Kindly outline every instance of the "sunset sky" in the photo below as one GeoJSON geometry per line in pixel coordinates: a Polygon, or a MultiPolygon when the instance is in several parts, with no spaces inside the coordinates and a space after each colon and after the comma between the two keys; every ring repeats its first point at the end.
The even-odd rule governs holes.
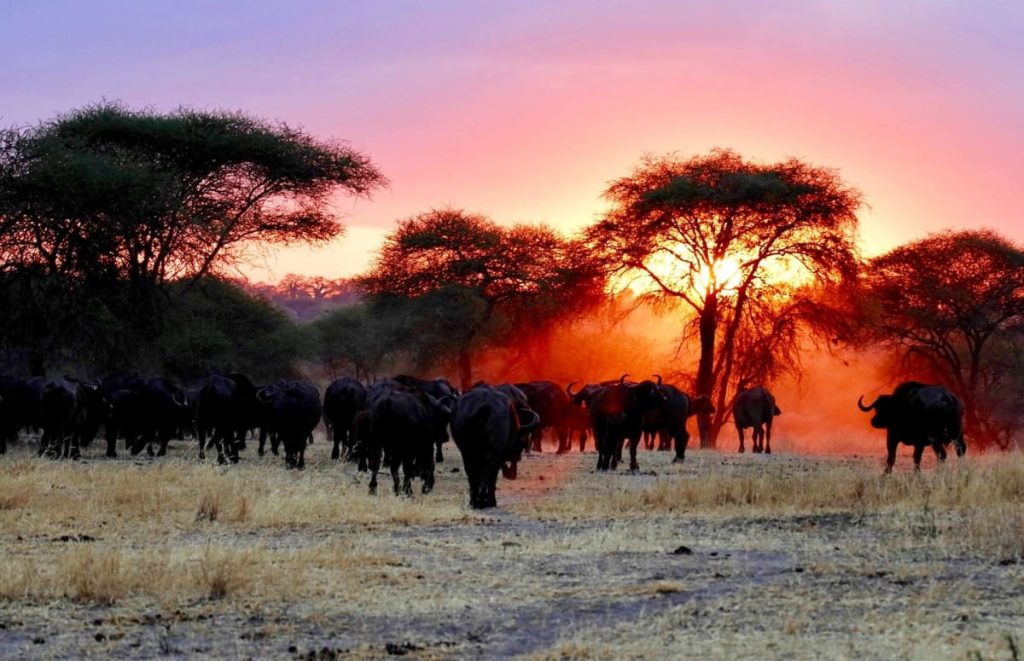
{"type": "Polygon", "coordinates": [[[338,200],[348,224],[348,236],[322,249],[289,249],[267,255],[248,273],[258,279],[275,279],[289,272],[341,276],[360,271],[395,220],[441,205],[454,205],[504,221],[546,222],[568,232],[591,222],[602,210],[600,194],[609,180],[627,174],[645,152],[702,153],[718,145],[764,161],[793,156],[840,170],[845,180],[865,192],[861,236],[868,255],[946,227],[988,226],[1024,242],[1020,179],[1024,170],[1024,3],[951,1],[659,2],[578,0],[554,2],[270,2],[130,1],[62,2],[42,1],[5,4],[0,29],[0,124],[27,124],[103,98],[167,111],[179,105],[235,109],[301,126],[322,138],[343,138],[372,157],[392,183],[369,200],[338,200]]]}

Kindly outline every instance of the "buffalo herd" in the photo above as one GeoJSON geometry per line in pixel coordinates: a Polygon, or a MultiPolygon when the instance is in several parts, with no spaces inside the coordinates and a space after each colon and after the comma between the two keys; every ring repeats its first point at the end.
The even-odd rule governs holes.
{"type": "MultiPolygon", "coordinates": [[[[482,381],[462,393],[444,378],[428,380],[402,374],[367,384],[353,378],[337,378],[322,393],[309,381],[295,380],[259,385],[240,373],[212,375],[187,387],[169,378],[117,374],[98,380],[0,377],[0,453],[26,429],[39,432],[38,455],[75,459],[103,430],[107,457],[116,457],[119,439],[129,454],[165,455],[170,439],[195,438],[200,461],[212,444],[220,464],[236,463],[249,438],[258,438],[258,453],[263,456],[268,440],[275,456],[283,449],[286,467],[302,470],[315,427],[323,420],[333,458],[357,462],[360,470],[370,471],[369,492],[375,493],[381,464],[391,473],[394,493],[412,495],[414,480],[420,480],[423,494],[433,489],[435,465],[444,461],[443,446],[451,437],[460,452],[473,508],[495,507],[497,474],[515,480],[522,454],[541,451],[545,430],[553,437],[559,454],[571,451],[574,438],[581,453],[592,436],[597,456],[596,471],[615,470],[628,446],[630,470],[638,470],[637,450],[642,440],[649,449],[674,451],[673,462],[684,462],[689,438],[687,419],[716,412],[708,396],[692,397],[658,376],[634,382],[625,375],[615,380],[562,387],[551,380],[490,385],[482,381]]],[[[871,426],[887,430],[887,474],[892,468],[899,443],[912,445],[915,469],[919,467],[924,449],[929,445],[943,462],[947,446],[952,443],[958,456],[965,454],[962,402],[944,386],[907,381],[870,404],[857,400],[860,410],[873,413],[871,426]]],[[[741,386],[733,399],[732,415],[739,437],[739,452],[745,452],[744,429],[752,429],[752,452],[770,454],[773,419],[782,413],[768,388],[741,386]]]]}

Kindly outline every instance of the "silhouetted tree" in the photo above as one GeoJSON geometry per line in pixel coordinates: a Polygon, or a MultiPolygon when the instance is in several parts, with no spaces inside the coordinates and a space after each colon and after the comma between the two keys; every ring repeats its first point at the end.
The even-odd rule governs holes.
{"type": "Polygon", "coordinates": [[[695,322],[683,329],[698,338],[700,351],[695,380],[696,394],[710,396],[718,410],[714,417],[699,416],[702,447],[713,446],[731,407],[729,391],[738,379],[753,376],[750,372],[770,373],[750,363],[752,338],[761,337],[760,361],[775,357],[783,329],[775,326],[784,319],[795,321],[803,306],[787,305],[799,284],[824,284],[854,277],[858,264],[855,246],[856,213],[861,194],[844,184],[834,170],[811,166],[795,159],[771,164],[753,163],[726,149],[683,160],[673,155],[645,158],[630,176],[612,182],[604,196],[614,205],[602,220],[586,231],[590,248],[602,257],[608,271],[623,280],[645,279],[648,297],[676,301],[693,312],[695,322]],[[737,365],[737,358],[745,356],[748,364],[737,365]]]}
{"type": "Polygon", "coordinates": [[[897,248],[870,261],[865,280],[868,339],[879,340],[902,354],[909,368],[951,386],[965,401],[967,430],[976,444],[1007,447],[1024,417],[1024,407],[1019,407],[1024,381],[1020,356],[1024,347],[1024,249],[993,232],[982,230],[939,233],[897,248]]]}
{"type": "Polygon", "coordinates": [[[371,269],[355,281],[377,304],[396,298],[414,300],[443,291],[458,292],[448,297],[446,309],[460,320],[444,344],[450,347],[455,339],[458,371],[462,387],[467,389],[472,383],[472,352],[487,342],[499,341],[524,330],[528,324],[539,323],[570,312],[591,292],[598,291],[597,280],[585,253],[547,227],[523,225],[503,227],[482,216],[456,209],[447,208],[430,211],[401,221],[398,229],[388,236],[371,269]]]}
{"type": "Polygon", "coordinates": [[[41,265],[48,273],[75,280],[122,279],[138,287],[176,280],[200,278],[215,269],[236,263],[245,253],[245,248],[267,243],[322,242],[340,235],[343,227],[328,203],[340,191],[364,196],[386,182],[368,158],[343,144],[321,141],[287,125],[270,123],[238,113],[182,109],[166,114],[128,109],[120,105],[106,103],[78,110],[29,128],[10,128],[0,134],[0,263],[41,265]]]}
{"type": "Polygon", "coordinates": [[[124,359],[148,339],[163,332],[162,321],[175,296],[182,296],[206,276],[236,264],[250,250],[276,243],[323,242],[339,235],[343,228],[329,203],[339,193],[366,195],[386,182],[367,157],[340,143],[320,141],[299,130],[236,113],[182,109],[167,114],[130,110],[118,104],[103,103],[69,113],[31,127],[0,130],[0,277],[16,286],[6,293],[17,298],[38,334],[12,326],[0,340],[0,350],[15,352],[26,350],[56,365],[93,356],[101,364],[124,359]]]}

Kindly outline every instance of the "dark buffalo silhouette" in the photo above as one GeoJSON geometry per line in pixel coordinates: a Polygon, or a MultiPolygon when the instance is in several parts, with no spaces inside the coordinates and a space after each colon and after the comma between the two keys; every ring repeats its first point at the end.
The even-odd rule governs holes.
{"type": "Polygon", "coordinates": [[[630,470],[638,470],[636,452],[641,438],[643,417],[648,411],[663,406],[667,398],[654,381],[646,380],[636,383],[626,383],[624,374],[617,383],[601,388],[588,403],[598,456],[597,471],[614,470],[620,461],[624,442],[628,439],[630,450],[630,470]]]}
{"type": "Polygon", "coordinates": [[[39,418],[42,430],[38,451],[39,456],[45,454],[53,458],[80,459],[80,434],[85,418],[85,396],[83,392],[85,387],[68,379],[59,378],[47,381],[41,390],[39,404],[39,418]]]}
{"type": "Polygon", "coordinates": [[[744,428],[752,428],[752,452],[771,454],[771,448],[770,443],[773,420],[775,416],[781,415],[781,411],[776,404],[774,396],[764,387],[760,386],[742,390],[737,396],[733,406],[733,416],[739,437],[739,453],[745,452],[744,439],[744,428]]]}
{"type": "MultiPolygon", "coordinates": [[[[446,402],[452,402],[459,397],[460,393],[448,380],[442,377],[426,380],[407,375],[396,375],[392,380],[404,386],[421,392],[438,401],[446,402]]],[[[440,463],[444,461],[442,446],[448,439],[448,434],[446,430],[443,435],[438,434],[435,439],[436,447],[435,462],[440,463]]]]}
{"type": "Polygon", "coordinates": [[[863,397],[858,399],[858,407],[861,411],[874,413],[871,422],[872,427],[887,430],[887,456],[885,472],[890,473],[895,462],[896,451],[900,442],[912,446],[915,470],[919,470],[924,449],[928,446],[932,447],[939,461],[945,461],[947,444],[953,443],[957,456],[962,456],[967,452],[963,431],[963,416],[964,408],[961,400],[946,387],[913,381],[899,384],[892,394],[881,395],[869,405],[863,404],[863,397]]]}
{"type": "Polygon", "coordinates": [[[353,424],[356,414],[366,409],[367,387],[357,380],[349,378],[341,378],[332,382],[325,391],[323,401],[323,419],[333,443],[331,458],[336,460],[343,454],[348,458],[353,458],[352,452],[355,442],[353,424]]]}
{"type": "Polygon", "coordinates": [[[181,438],[184,429],[191,428],[193,408],[187,392],[180,384],[166,377],[143,378],[135,376],[114,375],[101,380],[100,391],[109,407],[106,423],[107,457],[116,457],[116,441],[118,437],[124,438],[126,449],[134,456],[146,448],[149,455],[165,456],[170,438],[181,438]],[[154,453],[154,443],[158,448],[154,453]]]}
{"type": "Polygon", "coordinates": [[[41,423],[39,406],[41,393],[48,380],[43,377],[16,378],[5,377],[0,379],[0,437],[0,454],[6,453],[7,444],[16,442],[21,431],[28,429],[41,429],[41,423]]]}
{"type": "Polygon", "coordinates": [[[672,463],[683,462],[690,437],[687,427],[687,420],[692,416],[703,413],[710,414],[715,412],[715,408],[707,396],[692,397],[671,384],[661,384],[659,378],[659,386],[666,399],[661,406],[650,411],[644,419],[645,424],[651,425],[662,438],[672,442],[675,452],[672,463]]]}
{"type": "Polygon", "coordinates": [[[542,451],[542,440],[545,431],[550,429],[557,442],[557,453],[561,454],[569,451],[571,447],[569,428],[567,423],[571,402],[566,392],[557,384],[551,381],[538,380],[514,384],[526,395],[530,407],[540,418],[539,425],[532,432],[527,451],[542,451]]]}
{"type": "Polygon", "coordinates": [[[264,387],[257,390],[256,399],[266,411],[268,424],[284,447],[286,467],[291,468],[303,469],[305,465],[304,456],[306,445],[321,417],[322,410],[319,390],[312,384],[305,381],[288,381],[264,387]]]}
{"type": "Polygon", "coordinates": [[[434,484],[434,447],[439,448],[438,440],[442,434],[447,439],[447,427],[451,413],[449,405],[418,389],[377,384],[369,393],[369,438],[364,450],[371,476],[368,492],[376,494],[377,476],[383,457],[392,474],[395,494],[412,495],[412,478],[421,477],[423,481],[422,493],[429,493],[434,484]],[[404,478],[401,488],[398,473],[401,465],[404,478]]]}
{"type": "Polygon", "coordinates": [[[199,443],[199,459],[204,460],[208,434],[218,453],[218,462],[222,464],[227,462],[238,463],[239,451],[244,445],[245,436],[255,425],[257,414],[256,389],[248,379],[240,375],[215,375],[208,378],[199,390],[196,403],[196,427],[199,443]]]}
{"type": "Polygon", "coordinates": [[[500,469],[507,477],[515,477],[515,467],[524,449],[524,436],[541,424],[537,412],[521,407],[525,398],[518,388],[494,387],[478,383],[457,401],[452,417],[452,435],[461,454],[469,485],[471,507],[479,509],[496,506],[496,481],[500,469]]]}

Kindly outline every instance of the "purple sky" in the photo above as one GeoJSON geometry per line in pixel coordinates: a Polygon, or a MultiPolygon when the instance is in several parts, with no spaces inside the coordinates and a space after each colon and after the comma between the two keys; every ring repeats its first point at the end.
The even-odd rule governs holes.
{"type": "Polygon", "coordinates": [[[1024,167],[1024,3],[1010,2],[556,2],[49,2],[43,0],[5,7],[0,29],[0,124],[25,124],[103,98],[165,110],[179,105],[236,109],[302,126],[320,136],[346,139],[373,158],[393,183],[370,201],[339,201],[350,227],[347,237],[324,248],[275,251],[250,272],[257,278],[275,278],[290,272],[342,275],[359,271],[394,220],[449,203],[505,221],[546,221],[569,232],[591,221],[602,208],[600,194],[608,180],[627,174],[644,152],[700,153],[719,145],[765,161],[792,155],[839,169],[846,180],[862,189],[870,207],[862,213],[862,239],[868,254],[946,227],[988,226],[1024,242],[1017,182],[1024,167]]]}

